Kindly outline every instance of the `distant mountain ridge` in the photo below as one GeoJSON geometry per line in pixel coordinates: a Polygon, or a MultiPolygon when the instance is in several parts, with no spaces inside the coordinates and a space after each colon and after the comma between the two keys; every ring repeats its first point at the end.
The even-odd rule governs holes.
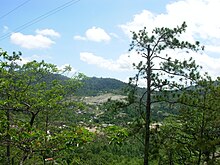
{"type": "MultiPolygon", "coordinates": [[[[75,94],[81,96],[96,96],[102,94],[111,93],[115,94],[124,95],[124,90],[128,85],[128,83],[123,82],[119,80],[112,78],[102,78],[92,77],[88,77],[82,80],[83,86],[76,91],[75,94]]],[[[54,80],[62,81],[64,82],[69,79],[68,77],[63,75],[57,74],[50,74],[45,77],[44,76],[44,81],[49,82],[53,81],[54,80]]]]}
{"type": "Polygon", "coordinates": [[[127,87],[128,84],[119,80],[112,78],[103,78],[91,77],[84,80],[83,81],[84,84],[83,85],[77,92],[79,95],[90,96],[94,96],[106,93],[123,94],[123,90],[127,87]]]}

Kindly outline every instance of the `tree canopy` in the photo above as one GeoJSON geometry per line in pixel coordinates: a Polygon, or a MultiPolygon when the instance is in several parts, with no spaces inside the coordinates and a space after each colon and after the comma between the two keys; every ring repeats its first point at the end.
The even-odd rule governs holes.
{"type": "Polygon", "coordinates": [[[134,68],[138,70],[138,72],[135,77],[131,79],[131,83],[137,84],[138,80],[142,78],[146,80],[146,91],[140,98],[140,108],[141,115],[144,120],[145,133],[144,137],[145,137],[144,165],[149,165],[150,135],[150,130],[151,114],[152,104],[158,102],[165,101],[169,102],[173,102],[175,97],[171,94],[167,95],[167,91],[172,91],[181,90],[188,86],[186,85],[191,85],[195,84],[200,77],[200,75],[198,71],[199,67],[192,58],[182,61],[178,59],[173,59],[170,54],[164,54],[163,52],[168,49],[177,50],[184,50],[188,52],[203,50],[203,45],[202,47],[198,41],[194,43],[190,43],[186,41],[181,40],[180,35],[185,32],[187,26],[184,21],[183,24],[172,29],[167,27],[157,28],[153,29],[152,33],[149,35],[146,28],[137,32],[133,32],[132,42],[130,46],[130,50],[135,50],[139,54],[145,59],[146,63],[141,60],[138,64],[134,64],[134,68]],[[159,91],[161,92],[159,95],[155,94],[159,91]],[[158,68],[157,62],[160,61],[158,68]],[[142,110],[144,105],[145,111],[142,110]]]}

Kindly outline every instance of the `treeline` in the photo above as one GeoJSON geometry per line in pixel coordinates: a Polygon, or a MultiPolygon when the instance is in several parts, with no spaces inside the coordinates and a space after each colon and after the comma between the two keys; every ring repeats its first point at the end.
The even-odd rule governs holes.
{"type": "Polygon", "coordinates": [[[99,95],[105,93],[123,94],[124,96],[124,93],[123,93],[127,85],[127,84],[115,79],[111,78],[101,78],[91,77],[87,77],[87,78],[83,80],[84,85],[80,88],[78,89],[77,94],[83,96],[94,96],[99,95]]]}

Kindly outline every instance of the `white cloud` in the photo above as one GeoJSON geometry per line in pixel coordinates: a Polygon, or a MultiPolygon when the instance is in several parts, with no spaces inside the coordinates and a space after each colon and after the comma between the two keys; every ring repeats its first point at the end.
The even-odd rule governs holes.
{"type": "Polygon", "coordinates": [[[220,75],[220,56],[219,58],[215,58],[211,57],[206,54],[200,55],[195,53],[192,57],[194,58],[197,63],[203,67],[202,70],[203,73],[206,72],[210,73],[208,74],[210,75],[214,78],[219,77],[220,75]]]}
{"type": "Polygon", "coordinates": [[[166,6],[166,13],[158,14],[154,14],[148,10],[144,10],[140,13],[135,15],[132,21],[120,26],[125,33],[131,35],[130,31],[136,31],[144,28],[145,26],[150,33],[154,27],[163,27],[161,26],[170,27],[174,27],[181,24],[185,20],[188,26],[186,33],[189,37],[193,38],[198,37],[205,39],[220,38],[220,21],[217,21],[220,14],[219,5],[220,7],[220,0],[182,0],[175,2],[171,3],[166,6]]]}
{"type": "MultiPolygon", "coordinates": [[[[163,53],[163,55],[168,54],[173,59],[178,59],[183,61],[184,60],[189,60],[191,56],[192,57],[198,65],[202,66],[202,69],[200,70],[200,74],[205,74],[203,73],[207,72],[214,78],[220,76],[220,57],[212,57],[205,53],[200,53],[192,52],[188,53],[181,51],[183,52],[177,52],[174,50],[167,50],[167,51],[163,53]]],[[[162,60],[157,60],[156,63],[158,63],[162,60]]]]}
{"type": "Polygon", "coordinates": [[[205,48],[205,50],[211,52],[220,53],[220,46],[216,45],[206,45],[205,48]]]}
{"type": "Polygon", "coordinates": [[[87,30],[86,32],[86,36],[89,40],[98,42],[105,41],[109,41],[111,38],[110,37],[103,29],[95,27],[91,27],[93,28],[87,30]]]}
{"type": "MultiPolygon", "coordinates": [[[[110,59],[106,59],[100,56],[94,55],[93,53],[85,52],[80,53],[80,59],[85,62],[92,65],[96,65],[96,66],[107,70],[121,72],[123,71],[128,72],[134,71],[133,64],[133,63],[137,64],[141,61],[146,62],[146,59],[145,59],[138,54],[132,51],[132,52],[127,53],[120,55],[118,59],[114,60],[110,59]]],[[[173,50],[169,50],[163,53],[166,54],[172,55],[170,56],[174,59],[176,58],[180,60],[188,60],[191,56],[195,60],[197,64],[203,67],[201,71],[201,75],[208,71],[210,75],[212,75],[214,79],[220,75],[220,67],[219,62],[220,64],[220,58],[214,58],[207,55],[208,54],[190,53],[180,52],[178,53],[173,50]]],[[[155,60],[155,67],[159,67],[159,63],[162,61],[158,58],[156,62],[155,60]]],[[[140,84],[138,85],[145,84],[145,80],[140,80],[142,81],[138,83],[140,84]]]]}
{"type": "MultiPolygon", "coordinates": [[[[118,59],[114,60],[110,59],[106,59],[100,56],[95,55],[92,53],[87,52],[83,52],[81,53],[80,54],[80,59],[85,62],[92,65],[96,65],[96,66],[110,71],[121,72],[128,72],[132,73],[133,70],[134,71],[133,67],[133,63],[138,64],[140,60],[141,61],[146,62],[146,59],[145,59],[138,54],[134,52],[127,53],[120,55],[118,59]]],[[[177,53],[172,50],[167,51],[163,54],[171,54],[172,59],[173,58],[177,58],[181,60],[186,60],[190,58],[192,56],[196,61],[199,65],[203,66],[201,73],[202,74],[208,71],[210,75],[212,75],[214,79],[220,75],[219,69],[220,71],[220,58],[213,58],[205,54],[200,55],[202,54],[195,53],[191,54],[182,52],[177,53]]],[[[139,86],[145,86],[146,84],[145,80],[143,79],[142,81],[142,78],[139,82],[139,86]]],[[[156,63],[159,68],[159,62],[162,61],[157,59],[156,63]]],[[[125,82],[128,82],[128,79],[126,79],[125,82]]],[[[130,77],[134,76],[133,73],[130,77]]]]}
{"type": "Polygon", "coordinates": [[[82,37],[82,36],[77,35],[73,37],[75,38],[73,39],[78,40],[87,40],[86,37],[82,37]]]}
{"type": "Polygon", "coordinates": [[[114,60],[110,59],[106,59],[100,56],[94,55],[93,53],[85,52],[81,52],[80,55],[80,59],[83,61],[88,63],[89,64],[95,65],[101,68],[103,68],[112,71],[132,71],[133,69],[133,63],[137,63],[142,57],[134,52],[128,53],[127,53],[120,55],[118,59],[114,60]]]}
{"type": "Polygon", "coordinates": [[[104,59],[103,57],[94,55],[93,53],[85,52],[81,52],[80,55],[80,59],[83,61],[88,63],[89,64],[97,65],[99,67],[111,70],[112,70],[116,69],[114,68],[117,67],[115,63],[111,60],[104,59]]]}
{"type": "Polygon", "coordinates": [[[150,32],[153,28],[152,28],[154,25],[154,16],[150,11],[144,10],[139,14],[134,15],[133,21],[131,22],[129,22],[123,25],[119,25],[120,29],[121,27],[122,29],[125,33],[126,34],[131,37],[131,31],[137,31],[141,29],[143,29],[143,27],[147,27],[147,30],[148,28],[150,32]]]}
{"type": "Polygon", "coordinates": [[[59,33],[54,31],[55,30],[49,29],[45,29],[43,30],[36,30],[37,35],[26,35],[19,32],[11,34],[10,39],[12,43],[20,46],[24,48],[31,49],[46,48],[50,48],[51,46],[51,45],[55,44],[55,40],[54,42],[50,37],[59,37],[60,35],[59,33]]]}
{"type": "Polygon", "coordinates": [[[118,39],[119,38],[121,38],[115,33],[110,33],[111,36],[118,39]]]}
{"type": "Polygon", "coordinates": [[[106,41],[110,41],[111,39],[111,38],[104,29],[97,27],[93,27],[89,29],[85,32],[85,37],[77,35],[73,37],[75,38],[73,39],[80,40],[88,40],[98,42],[106,41]]]}
{"type": "Polygon", "coordinates": [[[45,36],[58,37],[60,37],[60,34],[52,29],[45,29],[41,30],[37,29],[36,32],[38,34],[45,36]]]}
{"type": "Polygon", "coordinates": [[[220,53],[220,23],[219,18],[220,12],[219,8],[220,4],[220,0],[179,0],[181,1],[172,2],[167,5],[165,13],[156,14],[144,9],[141,13],[134,15],[133,20],[124,24],[119,26],[124,32],[126,34],[131,38],[131,31],[137,31],[146,27],[149,33],[156,27],[167,27],[172,28],[182,24],[184,20],[188,26],[185,33],[183,34],[182,39],[192,42],[198,40],[205,45],[206,52],[203,54],[182,54],[181,56],[182,58],[186,57],[191,56],[195,59],[197,63],[203,66],[203,71],[208,71],[211,75],[215,77],[220,75],[220,69],[219,65],[220,61],[220,57],[216,57],[216,53],[220,53]]]}
{"type": "Polygon", "coordinates": [[[11,42],[24,48],[31,49],[44,48],[48,48],[53,44],[54,44],[56,43],[49,38],[41,35],[25,35],[21,33],[12,33],[11,37],[10,35],[11,42]]]}

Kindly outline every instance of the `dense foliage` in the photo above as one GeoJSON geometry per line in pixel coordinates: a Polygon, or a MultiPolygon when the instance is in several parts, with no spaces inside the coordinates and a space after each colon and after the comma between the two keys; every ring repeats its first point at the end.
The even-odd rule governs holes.
{"type": "Polygon", "coordinates": [[[111,78],[87,78],[82,74],[78,74],[71,78],[62,76],[71,68],[67,67],[61,71],[54,65],[43,62],[32,61],[21,65],[21,53],[14,53],[10,55],[1,49],[0,54],[0,164],[12,165],[17,164],[41,164],[96,165],[139,165],[143,164],[160,165],[196,164],[201,165],[205,164],[212,165],[220,165],[220,78],[213,80],[208,74],[202,75],[198,72],[199,67],[192,59],[182,61],[171,59],[168,55],[160,56],[165,49],[180,49],[197,51],[201,48],[198,42],[191,44],[186,41],[181,42],[176,38],[185,30],[186,26],[184,22],[181,26],[173,29],[165,28],[157,28],[152,32],[153,36],[149,37],[145,29],[133,34],[132,48],[147,59],[134,66],[138,70],[138,74],[131,81],[130,85],[111,78]],[[149,77],[146,88],[139,88],[137,84],[141,77],[145,78],[149,77]],[[109,97],[106,102],[88,101],[102,98],[97,96],[109,97]],[[155,68],[154,61],[157,57],[162,61],[159,68],[155,68]],[[112,98],[116,95],[118,99],[112,98]],[[150,96],[150,107],[148,104],[150,96]],[[148,59],[150,62],[145,63],[148,59]]]}
{"type": "Polygon", "coordinates": [[[33,164],[30,162],[39,161],[45,162],[46,159],[51,157],[69,161],[64,152],[70,152],[80,145],[91,140],[92,136],[88,130],[66,122],[64,119],[59,117],[63,110],[73,111],[82,105],[76,101],[70,101],[75,90],[81,86],[82,75],[77,76],[64,82],[56,79],[51,80],[46,78],[53,74],[60,72],[55,65],[45,63],[44,61],[40,62],[33,61],[23,65],[18,65],[20,58],[20,54],[13,53],[12,57],[8,53],[1,50],[0,55],[1,60],[0,71],[1,82],[0,87],[0,107],[1,119],[0,128],[1,132],[0,137],[1,143],[0,162],[3,164],[33,164]],[[74,107],[71,109],[68,107],[74,107]]]}
{"type": "Polygon", "coordinates": [[[127,84],[115,79],[111,78],[102,78],[90,77],[92,78],[87,78],[83,80],[84,84],[77,92],[78,95],[87,96],[94,96],[99,95],[105,93],[110,93],[108,92],[119,94],[123,94],[123,90],[126,88],[127,84]]]}

